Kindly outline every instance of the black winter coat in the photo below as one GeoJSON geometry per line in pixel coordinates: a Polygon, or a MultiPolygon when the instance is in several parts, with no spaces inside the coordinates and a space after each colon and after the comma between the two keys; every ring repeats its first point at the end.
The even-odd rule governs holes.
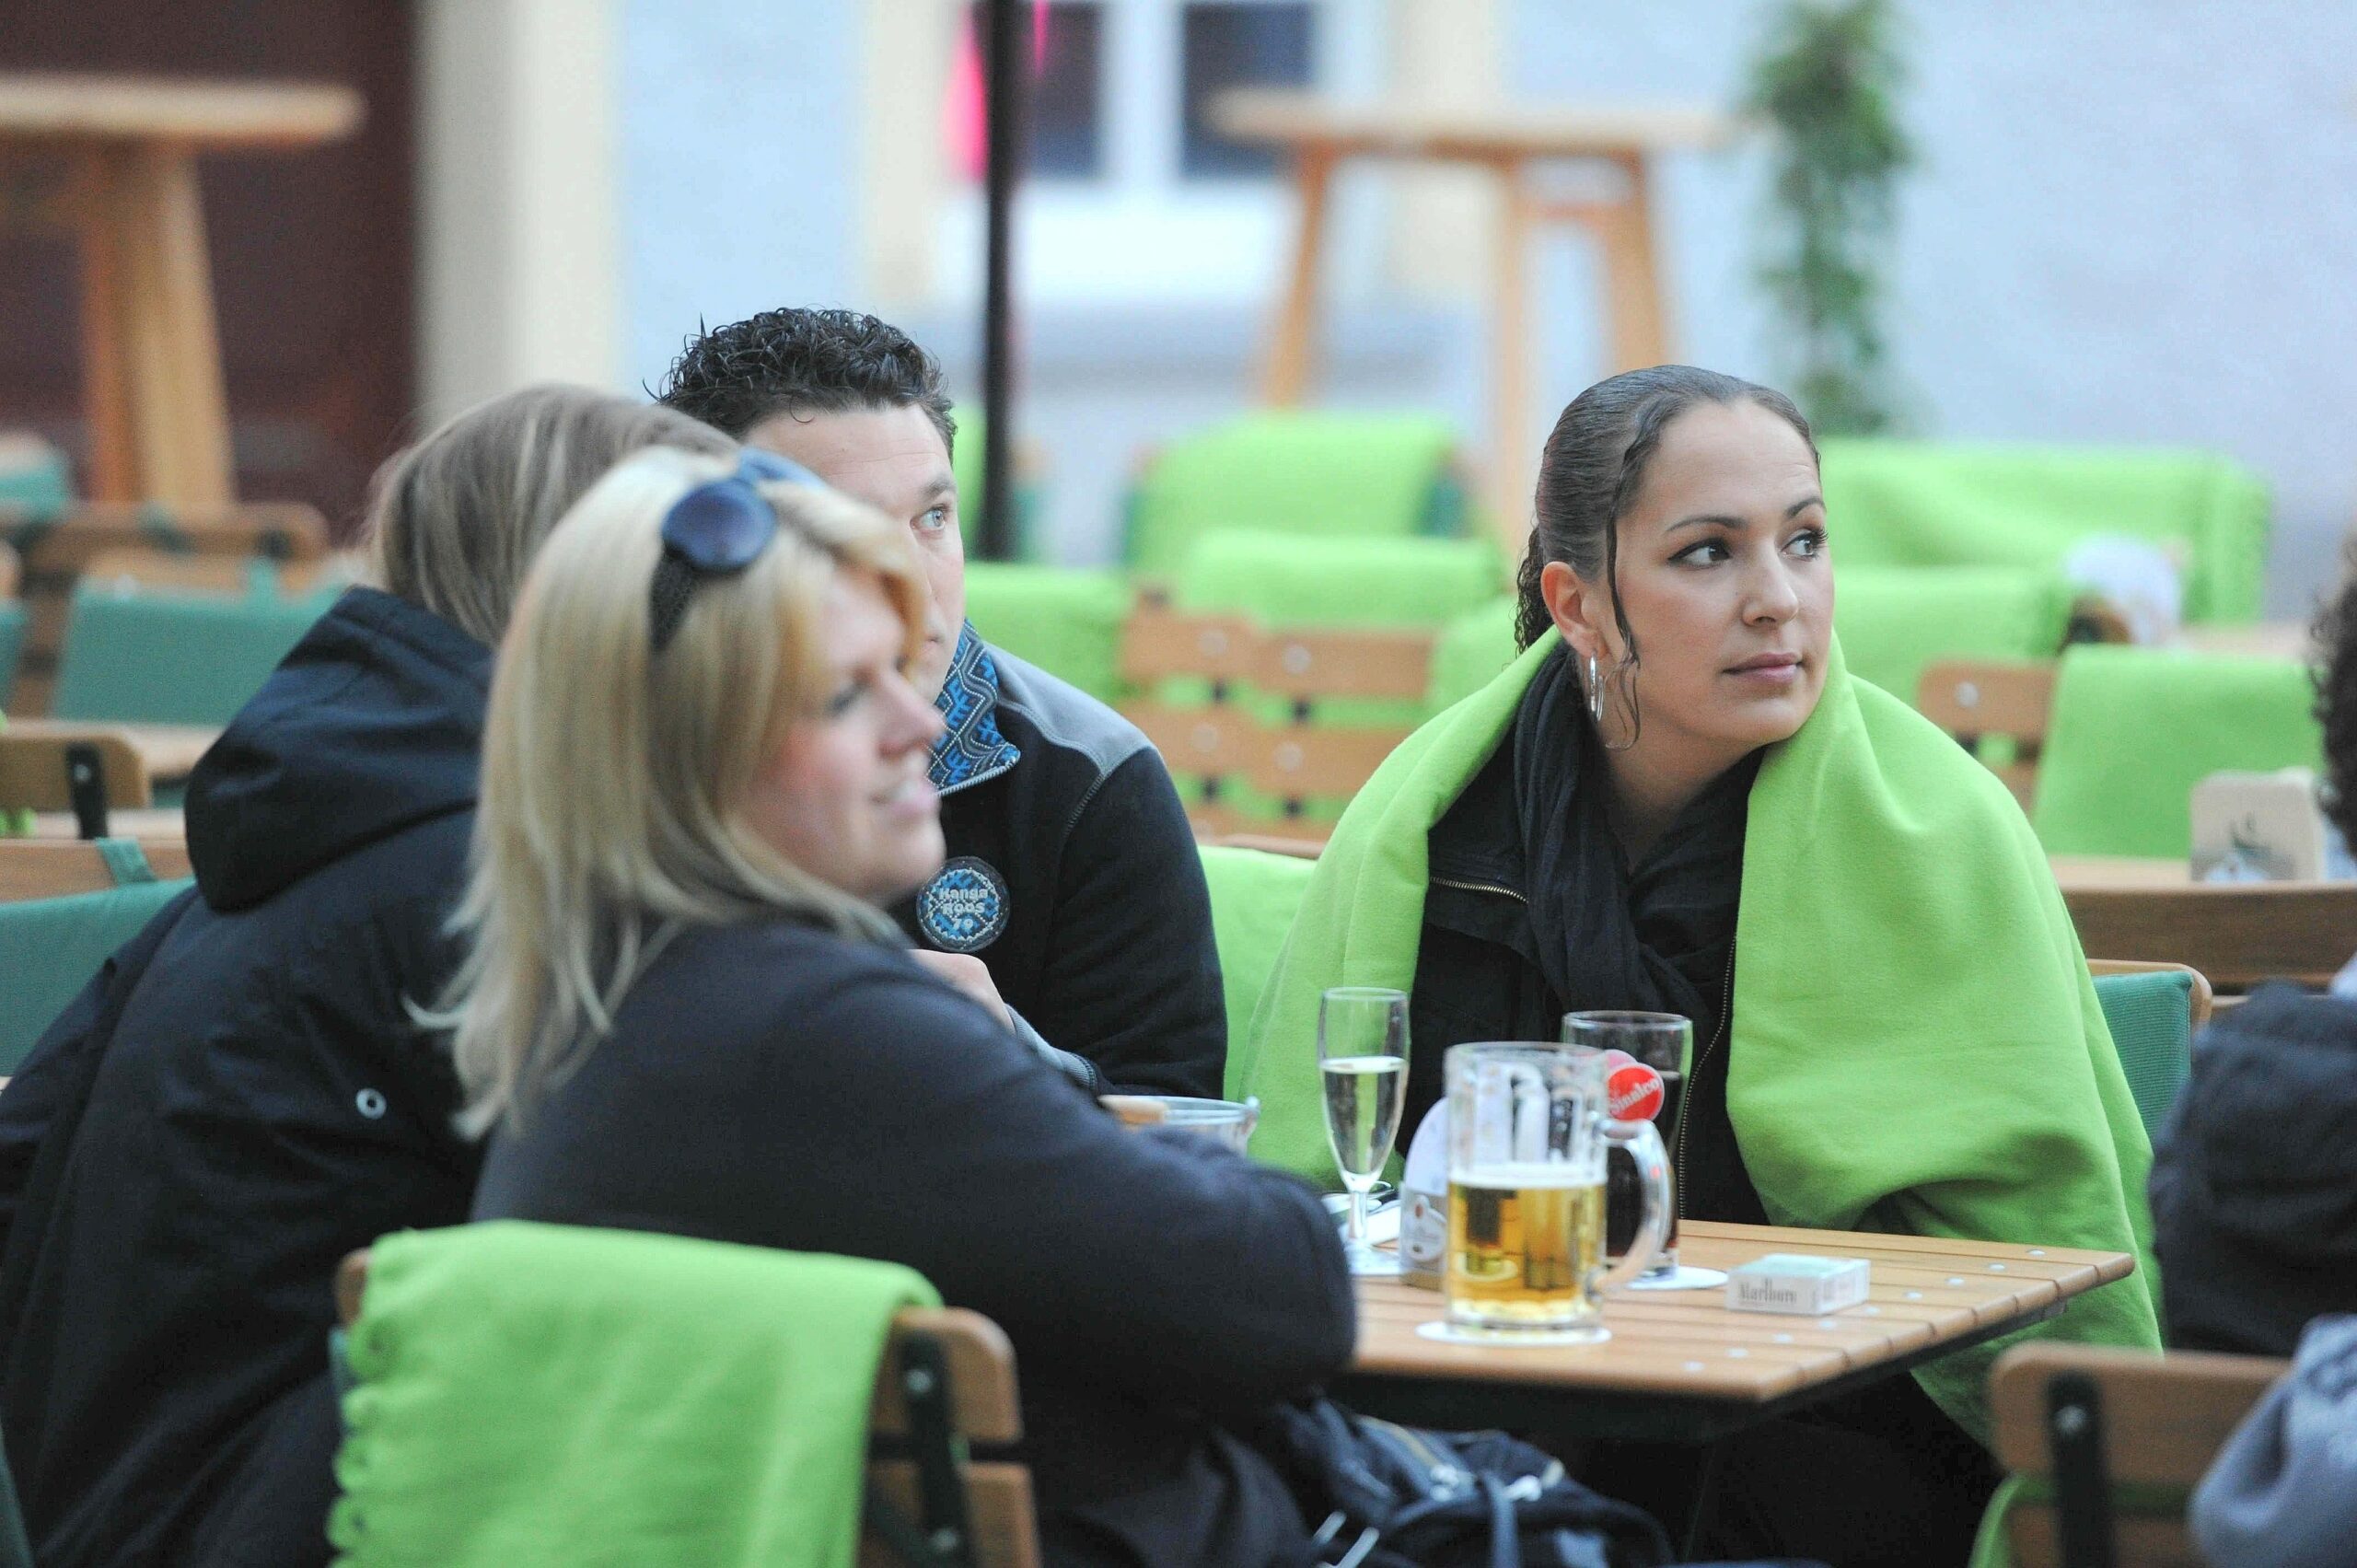
{"type": "Polygon", "coordinates": [[[1337,1373],[1351,1354],[1354,1319],[1351,1283],[1331,1220],[1307,1186],[1187,1132],[1129,1132],[977,1005],[922,971],[905,953],[784,921],[687,932],[671,942],[623,1000],[611,1030],[524,1121],[493,1138],[476,1216],[620,1226],[901,1262],[926,1275],[947,1303],[985,1312],[1007,1332],[1016,1353],[1026,1438],[1049,1562],[1150,1568],[1275,1568],[1309,1560],[1300,1513],[1270,1462],[1233,1434],[1262,1410],[1337,1373]]]}
{"type": "Polygon", "coordinates": [[[450,624],[389,595],[355,588],[309,632],[199,764],[187,796],[190,847],[200,890],[137,982],[110,1040],[91,1032],[101,977],[52,1028],[0,1099],[0,1219],[8,1225],[1,1272],[24,1303],[0,1328],[6,1446],[44,1568],[142,1563],[324,1563],[337,1414],[326,1376],[331,1273],[342,1256],[393,1228],[454,1224],[466,1216],[480,1155],[450,1131],[458,1091],[440,1049],[411,1021],[408,1004],[435,998],[457,953],[441,928],[464,879],[491,654],[450,624]],[[43,1213],[17,1212],[42,1139],[69,1139],[63,1183],[43,1213]],[[88,1052],[102,1052],[85,1109],[60,1101],[88,1052]]]}
{"type": "Polygon", "coordinates": [[[2190,1079],[2156,1143],[2149,1187],[2168,1339],[2173,1347],[2289,1357],[2305,1323],[2319,1314],[2357,1312],[2357,1003],[2269,985],[2206,1029],[2194,1054],[2190,1079]]]}

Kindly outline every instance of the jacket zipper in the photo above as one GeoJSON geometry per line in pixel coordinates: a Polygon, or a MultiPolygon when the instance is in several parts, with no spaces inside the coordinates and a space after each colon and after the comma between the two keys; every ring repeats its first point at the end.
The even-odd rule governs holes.
{"type": "Polygon", "coordinates": [[[1719,1022],[1701,1056],[1697,1058],[1683,1087],[1676,1149],[1674,1155],[1675,1204],[1678,1219],[1683,1219],[1686,1192],[1684,1164],[1693,1098],[1702,1070],[1730,1028],[1736,950],[1731,937],[1719,1022]]]}
{"type": "Polygon", "coordinates": [[[1504,896],[1527,905],[1527,898],[1518,891],[1498,885],[1469,882],[1434,876],[1427,878],[1432,883],[1461,890],[1504,896]]]}

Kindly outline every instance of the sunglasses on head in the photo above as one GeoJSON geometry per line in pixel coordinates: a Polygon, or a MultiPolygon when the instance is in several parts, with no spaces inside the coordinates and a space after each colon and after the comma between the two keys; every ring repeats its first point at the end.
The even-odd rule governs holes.
{"type": "Polygon", "coordinates": [[[662,552],[650,587],[650,626],[653,651],[659,655],[673,641],[696,587],[709,578],[738,574],[759,558],[773,538],[778,525],[775,511],[756,487],[762,482],[783,481],[817,486],[822,483],[810,470],[773,454],[746,447],[735,474],[691,488],[668,509],[661,525],[662,552]]]}

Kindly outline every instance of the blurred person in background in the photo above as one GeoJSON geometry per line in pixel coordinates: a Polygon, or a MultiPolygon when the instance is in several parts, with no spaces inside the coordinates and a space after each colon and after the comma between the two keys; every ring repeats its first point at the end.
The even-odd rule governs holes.
{"type": "Polygon", "coordinates": [[[1335,1229],[1312,1190],[1195,1134],[1124,1129],[978,1001],[917,965],[883,909],[939,870],[944,842],[927,764],[943,723],[920,682],[930,616],[913,551],[898,522],[817,485],[778,480],[764,453],[734,466],[656,452],[632,459],[591,491],[555,532],[528,582],[493,682],[475,866],[460,921],[471,945],[448,1012],[472,1126],[493,1130],[476,1216],[626,1227],[903,1263],[1006,1330],[1020,1365],[1025,1439],[1050,1563],[1264,1568],[1309,1561],[1301,1514],[1271,1465],[1230,1429],[1341,1369],[1353,1348],[1353,1298],[1335,1229]]]}
{"type": "Polygon", "coordinates": [[[1095,698],[982,641],[965,618],[965,561],[950,451],[956,431],[936,362],[909,337],[872,316],[840,310],[781,308],[709,331],[690,343],[663,387],[663,401],[749,445],[785,456],[908,528],[921,566],[929,616],[912,679],[947,722],[932,749],[928,776],[941,796],[947,859],[940,874],[893,908],[925,964],[1005,1016],[1010,1026],[1086,1089],[1220,1096],[1226,1049],[1225,1008],[1205,881],[1186,813],[1159,755],[1136,728],[1095,698]]]}
{"type": "Polygon", "coordinates": [[[379,478],[369,529],[377,581],[343,595],[234,719],[192,775],[185,810],[197,889],[158,915],[144,975],[110,964],[46,1034],[0,1099],[0,1343],[6,1444],[39,1561],[45,1565],[324,1563],[339,1418],[326,1359],[332,1272],[343,1255],[389,1230],[460,1221],[472,1196],[480,1152],[453,1128],[459,1092],[442,1044],[414,1023],[408,1007],[440,993],[458,957],[445,928],[464,880],[492,658],[527,566],[555,519],[623,454],[658,443],[719,455],[735,445],[683,414],[552,385],[501,397],[459,416],[391,462],[379,478]]]}
{"type": "MultiPolygon", "coordinates": [[[[2193,1056],[2190,1075],[2157,1140],[2150,1191],[2165,1281],[2164,1302],[2170,1343],[2179,1348],[2289,1357],[2307,1323],[2323,1314],[2357,1312],[2357,955],[2323,996],[2286,984],[2268,984],[2208,1026],[2193,1056]]],[[[2350,842],[2357,836],[2357,546],[2351,546],[2351,574],[2318,618],[2314,640],[2324,659],[2316,674],[2317,709],[2327,756],[2323,809],[2350,842]]]]}

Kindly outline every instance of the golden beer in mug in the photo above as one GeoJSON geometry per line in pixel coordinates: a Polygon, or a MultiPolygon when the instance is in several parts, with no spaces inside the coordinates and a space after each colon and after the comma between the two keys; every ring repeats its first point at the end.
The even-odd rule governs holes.
{"type": "Polygon", "coordinates": [[[1641,1273],[1664,1238],[1669,1209],[1666,1153],[1649,1123],[1629,1127],[1644,1199],[1639,1237],[1619,1267],[1607,1271],[1604,1125],[1609,1117],[1601,1061],[1552,1044],[1486,1043],[1453,1047],[1447,1054],[1450,1146],[1448,1237],[1444,1267],[1445,1323],[1429,1327],[1435,1338],[1537,1343],[1591,1342],[1609,1337],[1601,1323],[1602,1291],[1641,1273]]]}

